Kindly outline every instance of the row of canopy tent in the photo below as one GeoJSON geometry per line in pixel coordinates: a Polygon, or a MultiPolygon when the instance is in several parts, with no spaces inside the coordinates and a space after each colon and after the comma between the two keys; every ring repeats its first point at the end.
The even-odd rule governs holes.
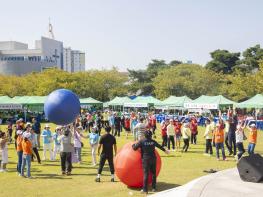
{"type": "MultiPolygon", "coordinates": [[[[7,96],[0,96],[0,109],[4,110],[7,109],[12,109],[16,110],[27,109],[39,111],[43,111],[44,104],[47,97],[48,96],[16,96],[12,98],[11,98],[7,96]]],[[[103,103],[97,100],[90,97],[88,98],[82,98],[80,99],[81,107],[83,108],[87,108],[92,105],[101,105],[101,107],[103,103]]]]}
{"type": "Polygon", "coordinates": [[[238,103],[228,99],[221,95],[215,96],[209,96],[203,95],[194,100],[193,100],[186,96],[177,97],[175,96],[171,96],[166,99],[161,101],[151,96],[139,96],[132,100],[128,97],[116,97],[112,100],[106,103],[104,103],[104,107],[109,107],[113,106],[114,107],[119,106],[124,107],[144,108],[152,106],[157,109],[167,109],[165,110],[174,109],[204,109],[215,110],[224,107],[233,106],[239,108],[263,108],[263,95],[258,94],[244,102],[238,103]]]}

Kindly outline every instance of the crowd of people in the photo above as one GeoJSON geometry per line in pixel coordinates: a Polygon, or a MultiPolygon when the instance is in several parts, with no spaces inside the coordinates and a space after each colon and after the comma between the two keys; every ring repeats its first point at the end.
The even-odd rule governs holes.
{"type": "MultiPolygon", "coordinates": [[[[92,165],[95,166],[99,163],[98,174],[95,181],[100,183],[101,174],[106,160],[108,160],[111,174],[111,181],[114,182],[114,169],[113,158],[117,151],[116,138],[120,137],[121,132],[125,131],[126,138],[132,135],[132,140],[139,142],[133,146],[134,150],[141,148],[144,153],[142,156],[144,171],[144,183],[143,192],[148,192],[147,183],[146,184],[149,171],[155,176],[155,162],[154,148],[157,147],[166,152],[173,151],[187,152],[190,146],[195,146],[198,142],[198,123],[196,115],[190,115],[182,117],[167,116],[160,124],[160,128],[157,129],[157,120],[154,112],[148,112],[146,115],[139,112],[124,113],[107,110],[103,112],[89,113],[83,112],[73,124],[65,126],[57,126],[53,134],[48,123],[42,128],[38,119],[33,118],[31,122],[25,122],[21,119],[17,120],[15,124],[9,123],[7,126],[7,132],[0,131],[0,152],[1,172],[7,171],[8,157],[8,144],[14,142],[17,153],[17,172],[19,176],[31,178],[31,161],[37,160],[40,165],[43,160],[55,161],[60,155],[61,169],[62,175],[71,175],[72,167],[72,163],[82,163],[82,156],[83,139],[88,139],[91,151],[92,165]],[[160,146],[154,139],[157,138],[156,131],[160,132],[162,141],[160,146]],[[41,160],[39,153],[40,147],[43,147],[43,155],[41,160]],[[100,160],[98,163],[96,158],[97,152],[100,156],[100,160]],[[102,128],[106,130],[106,134],[102,135],[102,128]],[[15,134],[13,139],[13,130],[15,130],[15,134]],[[25,167],[27,170],[25,176],[25,167]]],[[[215,123],[212,117],[206,118],[204,135],[205,141],[204,154],[210,157],[213,153],[213,147],[215,147],[217,160],[220,160],[220,149],[223,160],[227,160],[225,150],[225,145],[231,157],[232,154],[238,161],[245,152],[243,141],[247,139],[249,144],[247,150],[248,154],[254,154],[255,147],[257,142],[257,129],[255,124],[246,125],[245,121],[238,118],[234,111],[229,110],[225,119],[219,113],[219,120],[215,123]],[[249,133],[244,132],[246,127],[248,127],[249,133]]],[[[156,188],[156,176],[153,185],[154,192],[156,188]]]]}

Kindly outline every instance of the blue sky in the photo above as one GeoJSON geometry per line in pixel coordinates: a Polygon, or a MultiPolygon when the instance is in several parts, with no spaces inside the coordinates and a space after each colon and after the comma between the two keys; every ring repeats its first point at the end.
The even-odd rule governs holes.
{"type": "Polygon", "coordinates": [[[232,51],[241,51],[256,44],[263,44],[263,27],[262,23],[263,15],[263,0],[257,0],[103,0],[76,0],[72,1],[62,0],[10,0],[1,2],[1,19],[0,40],[14,40],[29,43],[32,48],[35,40],[39,39],[41,35],[47,35],[48,21],[49,16],[53,25],[56,39],[63,41],[65,46],[70,46],[75,49],[86,51],[86,68],[110,68],[116,65],[120,70],[144,68],[151,59],[163,59],[168,62],[174,59],[185,61],[190,60],[196,63],[203,64],[210,60],[209,52],[218,49],[226,49],[232,51]]]}

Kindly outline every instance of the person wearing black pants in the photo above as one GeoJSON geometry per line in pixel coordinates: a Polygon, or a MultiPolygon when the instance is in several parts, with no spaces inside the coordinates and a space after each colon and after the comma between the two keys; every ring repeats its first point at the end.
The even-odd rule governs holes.
{"type": "Polygon", "coordinates": [[[209,153],[211,156],[213,154],[212,143],[212,139],[206,139],[206,151],[205,151],[207,155],[209,153]]]}
{"type": "Polygon", "coordinates": [[[174,136],[167,136],[168,138],[168,150],[170,150],[170,143],[172,143],[172,148],[174,151],[175,147],[175,143],[174,136]]]}
{"type": "Polygon", "coordinates": [[[121,127],[121,117],[120,116],[116,116],[114,119],[114,123],[115,131],[114,136],[116,136],[120,137],[121,127]]]}
{"type": "Polygon", "coordinates": [[[63,174],[67,173],[65,174],[69,175],[71,174],[72,166],[72,157],[71,152],[62,152],[60,153],[61,161],[61,166],[62,174],[63,174]]]}
{"type": "Polygon", "coordinates": [[[150,131],[146,131],[145,134],[145,138],[137,143],[132,145],[133,150],[137,151],[140,147],[141,150],[142,158],[143,171],[144,175],[143,180],[143,187],[142,192],[147,194],[148,192],[148,183],[149,171],[152,175],[152,191],[155,192],[156,190],[156,162],[155,147],[156,147],[168,154],[169,152],[165,150],[162,146],[152,139],[152,132],[150,131]]]}
{"type": "Polygon", "coordinates": [[[106,160],[108,160],[109,165],[111,174],[111,182],[114,182],[114,172],[113,153],[113,147],[114,149],[115,156],[117,152],[116,138],[112,135],[110,134],[111,130],[111,127],[106,127],[105,130],[107,133],[100,138],[98,150],[98,155],[100,155],[100,159],[98,173],[97,177],[95,180],[96,182],[100,182],[100,177],[106,160]],[[101,155],[100,153],[101,147],[102,149],[101,155]]]}
{"type": "Polygon", "coordinates": [[[211,120],[209,119],[208,118],[205,122],[206,127],[205,130],[204,136],[206,140],[206,146],[205,153],[208,154],[208,152],[211,156],[213,154],[212,143],[213,135],[214,127],[212,123],[211,125],[211,120]]]}
{"type": "Polygon", "coordinates": [[[37,147],[33,147],[33,153],[35,154],[32,154],[32,162],[34,158],[35,155],[37,158],[37,160],[40,165],[41,163],[41,161],[37,147]]]}
{"type": "Polygon", "coordinates": [[[187,152],[188,148],[189,148],[189,144],[190,134],[191,132],[189,128],[189,123],[184,123],[183,126],[181,133],[182,131],[182,135],[184,143],[183,150],[181,151],[186,152],[187,152]]]}
{"type": "Polygon", "coordinates": [[[71,153],[73,152],[73,148],[74,148],[72,144],[71,143],[72,134],[69,128],[65,128],[63,132],[64,132],[63,135],[62,135],[58,137],[58,141],[60,142],[61,146],[60,159],[61,157],[61,165],[62,175],[71,175],[72,167],[72,157],[71,153]]]}

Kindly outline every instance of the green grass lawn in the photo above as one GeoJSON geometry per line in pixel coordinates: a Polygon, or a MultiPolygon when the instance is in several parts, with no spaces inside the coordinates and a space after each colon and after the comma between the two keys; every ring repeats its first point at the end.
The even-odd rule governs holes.
{"type": "MultiPolygon", "coordinates": [[[[74,164],[74,168],[72,172],[72,176],[61,176],[59,158],[57,155],[57,161],[51,162],[47,161],[40,164],[33,162],[31,171],[34,179],[26,179],[17,176],[16,169],[17,156],[14,148],[14,144],[9,145],[9,161],[8,168],[9,172],[0,174],[0,179],[1,189],[0,196],[20,196],[35,196],[39,197],[56,196],[74,197],[83,196],[141,196],[139,189],[133,189],[129,188],[120,182],[110,183],[110,174],[108,166],[106,165],[101,179],[101,183],[96,183],[95,180],[97,172],[97,167],[91,167],[91,157],[87,139],[83,140],[85,145],[82,153],[83,164],[74,164]]],[[[166,155],[159,150],[162,160],[162,168],[157,180],[157,185],[158,191],[169,189],[186,183],[191,180],[204,175],[203,170],[212,168],[217,170],[221,170],[229,168],[235,167],[236,163],[232,157],[228,157],[228,161],[217,161],[215,156],[211,157],[204,156],[203,154],[205,146],[203,136],[204,129],[200,126],[199,130],[198,141],[198,145],[190,145],[189,153],[173,152],[169,155],[166,155]]],[[[258,138],[258,143],[256,147],[256,152],[263,154],[263,134],[260,130],[258,138]]],[[[126,140],[122,131],[122,136],[117,139],[117,146],[120,148],[126,143],[132,140],[132,135],[126,140]]],[[[161,139],[159,135],[156,140],[161,143],[161,139]]],[[[54,125],[52,125],[52,132],[54,129],[54,125]]],[[[40,154],[42,157],[42,152],[40,149],[40,154]]],[[[0,127],[4,129],[5,125],[0,127]]],[[[245,147],[247,147],[247,143],[245,143],[245,147]]],[[[160,133],[159,129],[157,132],[160,133]]]]}

